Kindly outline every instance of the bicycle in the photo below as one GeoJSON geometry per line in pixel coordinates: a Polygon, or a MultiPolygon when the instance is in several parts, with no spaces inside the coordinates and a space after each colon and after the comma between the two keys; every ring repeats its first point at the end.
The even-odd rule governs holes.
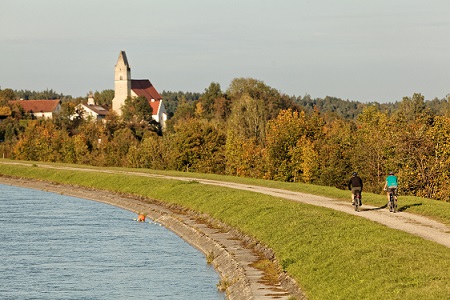
{"type": "Polygon", "coordinates": [[[352,205],[354,205],[355,209],[355,211],[359,212],[360,211],[361,201],[361,192],[358,190],[357,189],[354,193],[354,197],[352,205]]]}
{"type": "Polygon", "coordinates": [[[389,189],[389,198],[388,207],[390,212],[396,213],[397,211],[397,201],[396,201],[393,189],[389,189]]]}

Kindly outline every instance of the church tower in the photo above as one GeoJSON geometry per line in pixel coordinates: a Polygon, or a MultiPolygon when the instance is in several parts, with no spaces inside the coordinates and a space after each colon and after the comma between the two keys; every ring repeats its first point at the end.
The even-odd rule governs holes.
{"type": "Polygon", "coordinates": [[[131,74],[130,69],[126,55],[125,51],[121,51],[117,62],[115,66],[115,94],[114,98],[112,102],[112,108],[119,116],[123,114],[121,108],[123,104],[124,106],[125,99],[131,95],[131,74]]]}

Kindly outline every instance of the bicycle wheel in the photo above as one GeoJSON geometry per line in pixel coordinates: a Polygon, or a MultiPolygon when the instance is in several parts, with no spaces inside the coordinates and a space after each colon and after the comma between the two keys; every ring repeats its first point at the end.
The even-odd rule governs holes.
{"type": "Polygon", "coordinates": [[[359,193],[355,193],[354,200],[355,211],[359,212],[360,202],[360,197],[359,193]]]}
{"type": "Polygon", "coordinates": [[[391,212],[393,212],[393,198],[392,193],[390,193],[390,197],[388,205],[390,213],[391,212]]]}

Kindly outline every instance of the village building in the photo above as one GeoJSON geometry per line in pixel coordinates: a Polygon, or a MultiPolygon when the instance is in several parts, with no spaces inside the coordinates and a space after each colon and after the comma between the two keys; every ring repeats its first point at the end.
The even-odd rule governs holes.
{"type": "Polygon", "coordinates": [[[148,100],[153,112],[152,118],[156,121],[160,123],[162,129],[163,128],[167,119],[167,113],[161,97],[151,82],[147,79],[131,79],[131,71],[125,51],[121,51],[116,65],[115,66],[115,96],[112,102],[112,108],[119,116],[122,115],[122,107],[124,104],[127,97],[144,97],[148,100]]]}
{"type": "Polygon", "coordinates": [[[8,101],[14,109],[14,106],[18,106],[22,108],[24,112],[29,114],[36,118],[45,118],[52,119],[53,115],[59,113],[61,109],[61,102],[58,98],[54,100],[18,100],[8,101]]]}
{"type": "Polygon", "coordinates": [[[105,121],[105,119],[108,114],[108,109],[105,107],[101,105],[97,105],[95,102],[92,92],[89,93],[89,94],[87,103],[82,103],[78,104],[75,108],[76,113],[70,116],[70,119],[74,119],[77,117],[81,117],[86,120],[99,121],[105,121]]]}

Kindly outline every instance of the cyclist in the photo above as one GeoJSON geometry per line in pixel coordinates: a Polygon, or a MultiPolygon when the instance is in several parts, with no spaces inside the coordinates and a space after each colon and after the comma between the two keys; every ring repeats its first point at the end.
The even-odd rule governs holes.
{"type": "MultiPolygon", "coordinates": [[[[348,184],[349,191],[350,189],[352,193],[352,204],[354,204],[354,200],[355,192],[358,191],[359,191],[360,195],[361,195],[363,187],[363,183],[361,178],[358,176],[357,172],[353,172],[348,184]]],[[[362,205],[361,201],[360,204],[361,205],[362,205]]]]}
{"type": "Polygon", "coordinates": [[[384,191],[387,191],[387,199],[389,204],[390,198],[390,192],[392,192],[394,197],[394,201],[397,202],[398,183],[398,179],[397,178],[394,174],[394,172],[389,172],[389,176],[387,176],[386,181],[384,187],[384,191]]]}

